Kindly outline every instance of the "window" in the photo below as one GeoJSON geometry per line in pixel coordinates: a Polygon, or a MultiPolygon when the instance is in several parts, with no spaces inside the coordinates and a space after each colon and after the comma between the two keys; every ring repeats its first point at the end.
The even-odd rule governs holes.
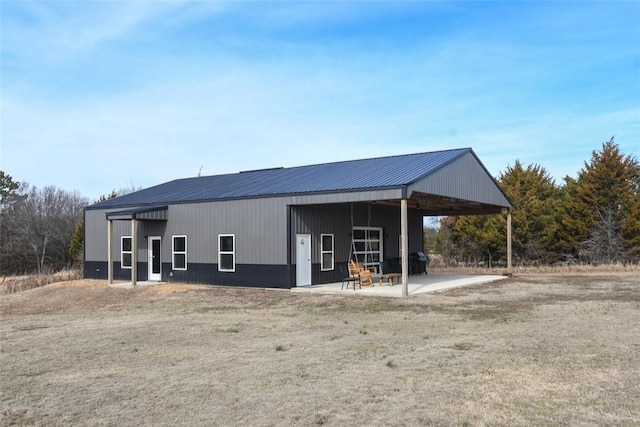
{"type": "Polygon", "coordinates": [[[121,239],[121,268],[126,269],[132,269],[132,238],[129,236],[123,236],[121,239]]]}
{"type": "Polygon", "coordinates": [[[382,228],[374,227],[353,227],[353,250],[356,260],[363,263],[367,267],[376,267],[378,272],[383,258],[383,244],[382,237],[383,235],[382,228]]]}
{"type": "Polygon", "coordinates": [[[187,237],[183,235],[181,236],[173,236],[172,257],[172,270],[187,270],[187,237]]]}
{"type": "Polygon", "coordinates": [[[235,235],[229,234],[219,235],[219,244],[218,267],[218,271],[235,272],[235,235]]]}
{"type": "Polygon", "coordinates": [[[334,269],[334,238],[333,234],[321,234],[321,271],[329,271],[334,269]]]}

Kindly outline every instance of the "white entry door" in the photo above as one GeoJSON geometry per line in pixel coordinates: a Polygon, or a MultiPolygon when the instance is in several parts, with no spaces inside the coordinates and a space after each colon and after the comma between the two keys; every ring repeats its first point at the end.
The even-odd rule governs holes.
{"type": "Polygon", "coordinates": [[[306,286],[311,285],[311,234],[296,234],[296,286],[306,286]]]}
{"type": "Polygon", "coordinates": [[[161,281],[161,237],[148,237],[148,281],[161,281]]]}

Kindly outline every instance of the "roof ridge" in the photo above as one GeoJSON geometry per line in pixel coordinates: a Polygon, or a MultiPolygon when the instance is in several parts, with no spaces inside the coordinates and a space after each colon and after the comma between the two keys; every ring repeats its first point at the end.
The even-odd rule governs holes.
{"type": "Polygon", "coordinates": [[[359,159],[343,160],[336,161],[295,166],[288,167],[284,167],[285,170],[290,169],[310,167],[317,166],[322,166],[345,163],[354,162],[371,161],[376,160],[397,158],[441,153],[455,151],[468,151],[472,150],[471,147],[463,147],[465,148],[446,149],[434,151],[430,151],[414,153],[409,153],[386,156],[382,156],[359,159]]]}
{"type": "Polygon", "coordinates": [[[355,162],[372,161],[384,159],[388,159],[426,155],[456,151],[465,152],[472,151],[472,147],[464,147],[462,148],[444,149],[442,150],[400,154],[387,156],[381,156],[359,159],[342,160],[329,162],[309,164],[304,165],[271,167],[248,170],[201,176],[177,178],[167,182],[174,182],[188,180],[205,179],[215,177],[234,176],[239,174],[248,175],[252,175],[258,173],[281,171],[306,168],[341,164],[355,162]]]}

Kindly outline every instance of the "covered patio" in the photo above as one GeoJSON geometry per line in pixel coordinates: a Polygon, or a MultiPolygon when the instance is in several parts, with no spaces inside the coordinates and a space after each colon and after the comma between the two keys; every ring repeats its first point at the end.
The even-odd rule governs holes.
{"type": "MultiPolygon", "coordinates": [[[[479,285],[495,282],[509,278],[505,275],[473,275],[451,274],[426,274],[424,275],[413,275],[408,277],[407,292],[407,296],[414,296],[427,293],[438,292],[461,287],[479,285]]],[[[353,282],[348,284],[341,282],[292,288],[291,292],[301,292],[327,294],[336,294],[359,295],[390,297],[403,297],[403,284],[398,284],[391,286],[387,283],[381,286],[377,282],[372,286],[362,287],[361,289],[357,284],[354,291],[353,282]]]]}

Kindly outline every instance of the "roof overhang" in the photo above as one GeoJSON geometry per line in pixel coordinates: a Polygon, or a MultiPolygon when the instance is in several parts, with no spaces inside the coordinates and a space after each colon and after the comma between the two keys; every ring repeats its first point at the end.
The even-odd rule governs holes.
{"type": "Polygon", "coordinates": [[[131,208],[131,209],[116,211],[106,213],[106,220],[131,220],[133,219],[149,221],[166,221],[168,218],[168,206],[164,206],[131,208]]]}
{"type": "MultiPolygon", "coordinates": [[[[488,204],[475,201],[459,199],[444,196],[415,192],[413,192],[408,200],[408,207],[422,210],[425,216],[447,216],[470,215],[476,215],[499,214],[509,209],[507,207],[488,204]]],[[[376,203],[396,206],[400,206],[400,200],[387,200],[383,201],[376,201],[376,203]]]]}

